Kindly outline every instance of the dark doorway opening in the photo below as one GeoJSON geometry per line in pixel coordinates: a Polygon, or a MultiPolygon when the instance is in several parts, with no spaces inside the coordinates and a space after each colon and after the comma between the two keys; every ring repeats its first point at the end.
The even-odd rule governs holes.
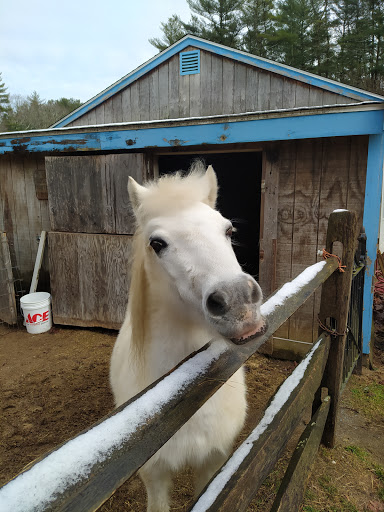
{"type": "Polygon", "coordinates": [[[234,249],[238,260],[244,270],[258,279],[259,275],[259,252],[261,181],[262,169],[262,152],[238,152],[236,153],[194,154],[179,154],[159,156],[158,162],[160,175],[180,170],[187,171],[195,159],[202,159],[207,166],[212,165],[218,177],[219,189],[219,196],[217,206],[222,215],[232,221],[237,230],[234,236],[234,249]]]}

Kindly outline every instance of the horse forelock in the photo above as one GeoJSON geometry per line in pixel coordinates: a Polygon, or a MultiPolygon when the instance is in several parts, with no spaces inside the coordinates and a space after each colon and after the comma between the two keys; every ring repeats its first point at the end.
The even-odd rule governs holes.
{"type": "Polygon", "coordinates": [[[190,171],[186,176],[179,172],[161,177],[157,180],[145,185],[149,193],[143,198],[140,208],[138,222],[139,225],[147,219],[152,217],[173,214],[180,210],[198,202],[207,202],[209,191],[207,188],[207,184],[202,178],[205,172],[199,165],[190,171]]]}

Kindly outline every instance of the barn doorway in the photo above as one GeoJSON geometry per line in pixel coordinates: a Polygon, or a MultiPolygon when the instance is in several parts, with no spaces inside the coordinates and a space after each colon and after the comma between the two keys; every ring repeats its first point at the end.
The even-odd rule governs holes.
{"type": "Polygon", "coordinates": [[[259,275],[259,250],[261,183],[262,167],[262,152],[237,152],[235,153],[187,154],[160,155],[158,159],[159,176],[161,175],[179,170],[188,170],[194,160],[198,158],[203,160],[207,166],[212,165],[217,175],[220,189],[217,207],[225,217],[231,219],[237,230],[234,236],[234,249],[238,260],[244,270],[258,279],[259,275]]]}

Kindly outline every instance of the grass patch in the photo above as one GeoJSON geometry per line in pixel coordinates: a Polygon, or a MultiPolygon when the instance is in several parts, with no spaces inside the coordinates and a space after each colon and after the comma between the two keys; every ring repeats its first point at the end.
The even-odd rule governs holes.
{"type": "Polygon", "coordinates": [[[368,418],[372,420],[380,419],[383,417],[384,407],[384,385],[375,382],[368,385],[363,384],[356,386],[351,389],[351,395],[355,408],[364,414],[368,418]]]}
{"type": "Polygon", "coordinates": [[[366,451],[354,445],[349,445],[351,446],[346,446],[344,449],[348,452],[352,453],[353,454],[359,459],[364,462],[366,462],[369,458],[369,453],[366,451]]]}

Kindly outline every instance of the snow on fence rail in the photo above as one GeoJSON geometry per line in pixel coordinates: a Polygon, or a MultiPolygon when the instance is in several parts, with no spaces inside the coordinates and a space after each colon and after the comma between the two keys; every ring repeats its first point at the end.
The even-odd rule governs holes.
{"type": "MultiPolygon", "coordinates": [[[[97,509],[120,485],[134,474],[228,379],[304,302],[322,283],[327,282],[323,287],[322,305],[330,300],[324,289],[330,291],[332,298],[339,288],[340,282],[348,283],[344,274],[332,281],[338,262],[333,258],[309,267],[294,280],[286,284],[269,298],[261,308],[269,326],[264,334],[238,346],[220,337],[213,340],[179,364],[175,369],[89,429],[54,450],[34,463],[13,480],[0,489],[0,510],[24,512],[55,510],[77,512],[97,509]]],[[[322,334],[310,352],[276,393],[261,422],[207,487],[191,510],[195,512],[210,510],[245,510],[246,506],[273,466],[302,416],[303,411],[318,393],[316,408],[321,405],[319,391],[328,354],[330,349],[329,336],[322,334]]],[[[347,212],[330,215],[330,224],[338,226],[340,232],[346,234],[340,227],[350,225],[349,236],[356,220],[354,214],[347,212]]],[[[336,236],[344,245],[344,252],[348,252],[346,236],[336,236]]],[[[327,240],[327,250],[331,250],[332,243],[327,240]]],[[[347,262],[348,254],[343,255],[343,262],[347,262]]],[[[338,386],[326,383],[330,389],[338,386]]],[[[328,414],[329,401],[326,408],[322,407],[328,414]]],[[[327,376],[334,375],[331,368],[327,376]]],[[[327,311],[323,321],[330,316],[327,311]]]]}

